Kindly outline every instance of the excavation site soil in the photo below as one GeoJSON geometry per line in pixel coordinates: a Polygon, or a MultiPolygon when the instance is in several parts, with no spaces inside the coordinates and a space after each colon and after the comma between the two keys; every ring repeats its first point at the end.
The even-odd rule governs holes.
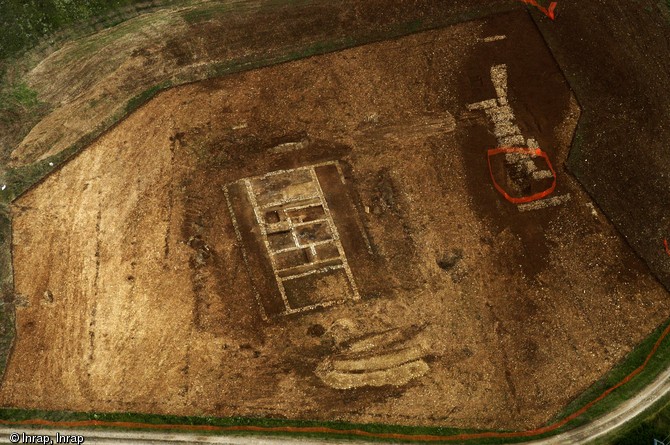
{"type": "Polygon", "coordinates": [[[521,430],[544,424],[618,362],[670,314],[668,295],[564,167],[581,110],[530,15],[521,11],[179,87],[162,92],[12,204],[17,335],[0,391],[1,406],[55,410],[163,413],[200,416],[242,416],[521,430]]]}

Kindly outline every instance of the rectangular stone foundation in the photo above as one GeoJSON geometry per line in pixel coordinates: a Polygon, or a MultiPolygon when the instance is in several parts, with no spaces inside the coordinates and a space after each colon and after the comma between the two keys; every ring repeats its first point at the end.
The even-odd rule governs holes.
{"type": "Polygon", "coordinates": [[[264,318],[307,311],[361,298],[345,252],[350,249],[354,251],[367,243],[365,236],[356,225],[355,209],[349,198],[337,161],[320,164],[276,171],[260,176],[242,179],[226,187],[225,191],[236,232],[244,250],[244,256],[264,318]],[[342,227],[346,235],[342,238],[338,227],[342,227]]]}

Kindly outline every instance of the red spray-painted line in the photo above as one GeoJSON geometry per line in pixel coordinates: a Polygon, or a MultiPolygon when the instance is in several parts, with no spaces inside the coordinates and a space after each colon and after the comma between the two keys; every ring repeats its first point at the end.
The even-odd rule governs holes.
{"type": "Polygon", "coordinates": [[[26,426],[69,427],[87,427],[100,426],[139,429],[170,430],[226,432],[235,431],[257,432],[314,433],[341,435],[410,441],[428,442],[443,441],[463,441],[488,438],[524,438],[537,436],[555,431],[583,414],[613,391],[627,383],[644,370],[670,331],[670,324],[661,334],[643,363],[618,383],[604,391],[601,395],[570,415],[552,424],[532,430],[509,432],[498,432],[494,431],[475,433],[466,433],[454,435],[417,435],[398,433],[376,433],[355,429],[337,429],[326,427],[294,427],[290,426],[274,427],[265,427],[249,425],[240,426],[188,425],[162,424],[152,424],[136,422],[119,422],[94,420],[74,421],[51,421],[43,419],[34,419],[18,421],[0,420],[1,425],[26,426]]]}
{"type": "Polygon", "coordinates": [[[521,204],[530,202],[541,199],[553,193],[557,185],[556,174],[547,154],[540,149],[538,149],[507,147],[503,148],[488,149],[488,157],[487,157],[490,175],[494,186],[503,196],[508,201],[515,204],[521,204]],[[521,197],[512,197],[499,185],[495,179],[491,165],[491,157],[502,153],[519,153],[539,156],[544,158],[553,176],[553,181],[551,186],[547,189],[541,192],[529,196],[521,197]]]}
{"type": "Polygon", "coordinates": [[[548,17],[552,20],[555,20],[555,10],[557,6],[557,2],[551,2],[548,8],[546,8],[541,5],[535,0],[519,0],[525,3],[536,7],[548,17]]]}
{"type": "Polygon", "coordinates": [[[666,253],[670,256],[670,247],[667,239],[664,239],[664,245],[666,253]]]}

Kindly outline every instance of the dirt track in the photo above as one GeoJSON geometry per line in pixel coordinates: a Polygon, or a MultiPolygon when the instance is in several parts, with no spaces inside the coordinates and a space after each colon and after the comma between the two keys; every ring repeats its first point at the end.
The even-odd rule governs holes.
{"type": "MultiPolygon", "coordinates": [[[[26,305],[17,308],[18,338],[0,393],[3,405],[35,408],[213,415],[278,416],[489,428],[521,428],[541,424],[606,371],[670,313],[666,293],[627,247],[562,167],[579,111],[528,15],[520,13],[482,23],[474,23],[170,90],[148,104],[14,205],[15,284],[26,305]],[[379,256],[385,259],[388,288],[376,283],[360,304],[349,304],[268,324],[261,322],[221,187],[238,179],[287,167],[287,157],[268,153],[279,144],[307,138],[318,142],[289,161],[310,163],[334,156],[352,166],[348,177],[359,194],[358,208],[379,256]],[[503,201],[490,184],[484,149],[496,144],[484,116],[466,110],[466,105],[495,94],[488,77],[492,63],[510,63],[510,99],[524,131],[537,137],[558,165],[560,193],[572,193],[568,205],[523,215],[503,201]],[[432,372],[406,387],[339,392],[325,387],[312,372],[332,346],[317,333],[346,317],[361,334],[414,323],[428,323],[433,345],[428,360],[432,372]],[[454,250],[462,251],[459,265],[447,272],[437,265],[454,250]],[[487,49],[477,38],[507,32],[508,38],[487,49]],[[449,114],[457,119],[454,131],[425,123],[448,119],[449,114]],[[524,71],[535,64],[548,75],[542,78],[524,71]],[[549,84],[551,94],[537,94],[549,84]]],[[[379,270],[360,268],[358,277],[373,277],[379,270]]]]}
{"type": "MultiPolygon", "coordinates": [[[[618,407],[613,411],[585,425],[549,438],[534,440],[525,443],[532,445],[586,444],[607,437],[660,400],[670,391],[670,369],[667,369],[638,394],[618,407]]],[[[271,445],[288,443],[299,445],[315,444],[313,445],[339,443],[333,439],[323,440],[292,438],[263,437],[256,435],[252,437],[218,436],[200,437],[190,434],[151,432],[118,432],[80,429],[66,430],[62,428],[58,428],[61,434],[84,435],[87,443],[102,444],[109,443],[129,445],[158,443],[191,443],[239,445],[271,445]]],[[[21,427],[0,427],[0,444],[6,438],[13,432],[20,431],[21,427]]],[[[54,429],[43,429],[41,430],[31,430],[31,434],[54,435],[54,429]]],[[[355,443],[366,444],[362,440],[355,443]]],[[[377,441],[368,443],[381,443],[377,441]]]]}

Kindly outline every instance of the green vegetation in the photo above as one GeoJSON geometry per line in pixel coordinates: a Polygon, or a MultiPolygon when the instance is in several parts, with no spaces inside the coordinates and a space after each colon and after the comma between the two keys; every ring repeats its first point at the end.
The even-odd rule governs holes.
{"type": "MultiPolygon", "coordinates": [[[[219,427],[240,427],[249,426],[270,428],[277,427],[323,427],[339,430],[357,430],[373,433],[396,433],[410,435],[432,435],[449,436],[459,434],[475,433],[479,431],[436,427],[413,427],[394,425],[370,424],[357,424],[342,422],[334,422],[234,417],[230,418],[173,416],[133,413],[82,413],[9,409],[0,409],[0,419],[10,419],[16,421],[35,419],[43,419],[51,421],[86,421],[95,420],[109,422],[130,422],[159,425],[201,425],[219,427]]],[[[616,390],[586,413],[554,433],[586,423],[590,420],[605,413],[637,392],[658,374],[670,358],[670,338],[666,338],[660,345],[654,357],[650,359],[644,371],[631,381],[616,390]]],[[[552,423],[569,415],[596,398],[607,389],[619,382],[642,364],[658,339],[667,324],[659,328],[636,348],[617,366],[606,376],[569,405],[552,423]]],[[[639,426],[630,428],[617,440],[616,445],[621,445],[653,443],[653,439],[664,439],[670,432],[670,404],[666,399],[661,410],[654,409],[655,415],[647,419],[639,426]]],[[[524,442],[529,438],[485,438],[469,440],[468,444],[494,444],[524,442]]],[[[322,437],[333,437],[331,433],[298,433],[271,431],[264,431],[264,433],[322,437]]],[[[376,439],[343,432],[341,438],[374,440],[376,439]]],[[[250,431],[227,431],[227,433],[250,434],[250,431]]],[[[550,436],[553,434],[545,434],[532,437],[536,439],[550,436]]],[[[199,432],[215,434],[221,430],[199,432]]],[[[128,429],[128,425],[117,425],[122,429],[128,429]]],[[[152,431],[152,427],[140,428],[152,431]]],[[[396,440],[400,443],[408,441],[396,440]]]]}
{"type": "Polygon", "coordinates": [[[7,159],[12,148],[21,141],[30,130],[48,110],[49,106],[39,100],[37,91],[30,88],[24,81],[11,81],[0,73],[0,168],[7,159]]]}
{"type": "Polygon", "coordinates": [[[8,82],[0,82],[0,123],[5,125],[12,124],[30,117],[42,104],[38,99],[38,93],[22,82],[12,84],[8,82]]]}
{"type": "MultiPolygon", "coordinates": [[[[127,422],[159,425],[204,426],[223,427],[257,427],[266,428],[289,427],[322,427],[343,431],[336,437],[344,439],[364,439],[368,441],[377,441],[403,443],[415,443],[420,441],[407,440],[376,439],[372,437],[365,437],[345,432],[349,430],[354,430],[372,433],[396,433],[410,435],[434,435],[447,436],[459,434],[476,433],[476,430],[460,430],[451,428],[433,427],[414,427],[394,425],[372,424],[357,424],[344,422],[276,419],[233,417],[227,418],[205,417],[194,417],[132,413],[91,413],[13,409],[7,408],[0,408],[0,419],[10,419],[17,422],[33,419],[43,419],[56,422],[77,421],[127,422]]],[[[473,440],[466,442],[473,445],[482,445],[522,442],[528,439],[509,439],[489,438],[473,440]]],[[[300,433],[275,431],[263,431],[264,434],[270,434],[303,437],[323,437],[333,438],[333,434],[328,434],[313,432],[300,433]]],[[[226,431],[227,434],[254,434],[250,431],[234,431],[226,431]]],[[[222,431],[205,431],[199,431],[199,434],[216,434],[222,431]]],[[[155,428],[145,427],[141,429],[155,432],[155,428]]],[[[120,425],[115,428],[127,430],[126,426],[120,425]]],[[[453,443],[453,441],[437,442],[433,441],[429,443],[453,443]]],[[[187,431],[189,427],[181,429],[187,431]]],[[[83,424],[82,428],[89,427],[83,424]]],[[[180,430],[177,428],[170,431],[180,430]]]]}
{"type": "Polygon", "coordinates": [[[88,145],[106,129],[108,125],[103,125],[82,138],[77,143],[62,151],[52,156],[40,161],[27,165],[15,168],[10,168],[4,171],[5,181],[7,186],[6,190],[0,192],[0,205],[11,202],[50,174],[54,170],[79,153],[82,149],[88,145]]]}
{"type": "Polygon", "coordinates": [[[170,87],[171,86],[169,82],[165,82],[158,85],[156,85],[144,91],[130,99],[126,105],[125,110],[125,115],[129,114],[151,99],[159,92],[170,87]]]}
{"type": "MultiPolygon", "coordinates": [[[[610,411],[623,402],[636,394],[657,376],[665,368],[670,361],[670,335],[660,343],[659,347],[644,369],[630,381],[615,390],[604,399],[596,404],[584,414],[568,424],[569,428],[585,424],[591,420],[610,411]]],[[[597,382],[569,404],[562,412],[553,419],[552,423],[568,416],[598,397],[606,390],[620,382],[629,374],[642,365],[663,331],[670,324],[666,322],[645,339],[636,347],[604,377],[597,382]]]]}
{"type": "Polygon", "coordinates": [[[621,430],[609,437],[603,439],[602,444],[615,445],[654,445],[654,439],[658,440],[666,444],[670,444],[670,396],[666,396],[663,400],[629,423],[621,430]]]}
{"type": "Polygon", "coordinates": [[[644,419],[638,424],[630,426],[620,433],[617,437],[610,439],[609,443],[615,445],[654,445],[654,439],[661,441],[665,444],[670,443],[670,403],[666,401],[660,410],[656,409],[653,413],[644,419]]]}
{"type": "Polygon", "coordinates": [[[0,0],[0,30],[0,60],[13,56],[37,44],[42,38],[52,35],[68,26],[92,19],[104,22],[108,26],[118,23],[124,19],[116,18],[120,9],[135,6],[140,9],[144,7],[150,7],[152,3],[141,0],[0,0]]]}
{"type": "Polygon", "coordinates": [[[661,445],[653,440],[657,440],[666,445],[670,444],[670,394],[663,397],[648,409],[612,433],[605,435],[594,441],[589,445],[661,445]]]}
{"type": "Polygon", "coordinates": [[[5,173],[5,180],[7,183],[7,188],[1,198],[5,201],[10,202],[52,171],[57,164],[51,158],[33,164],[12,169],[8,169],[5,173]]]}
{"type": "Polygon", "coordinates": [[[216,3],[206,6],[185,11],[181,16],[189,23],[200,23],[214,18],[224,13],[237,9],[239,5],[232,3],[216,3]]]}
{"type": "Polygon", "coordinates": [[[8,207],[0,204],[0,376],[5,368],[8,358],[15,332],[14,323],[14,316],[13,305],[7,304],[13,300],[12,294],[13,290],[12,280],[11,257],[11,225],[8,207]]]}
{"type": "Polygon", "coordinates": [[[18,83],[20,84],[8,86],[2,90],[0,90],[0,111],[2,111],[18,107],[24,108],[24,109],[33,107],[39,103],[37,96],[37,92],[31,89],[24,83],[18,83]]]}

